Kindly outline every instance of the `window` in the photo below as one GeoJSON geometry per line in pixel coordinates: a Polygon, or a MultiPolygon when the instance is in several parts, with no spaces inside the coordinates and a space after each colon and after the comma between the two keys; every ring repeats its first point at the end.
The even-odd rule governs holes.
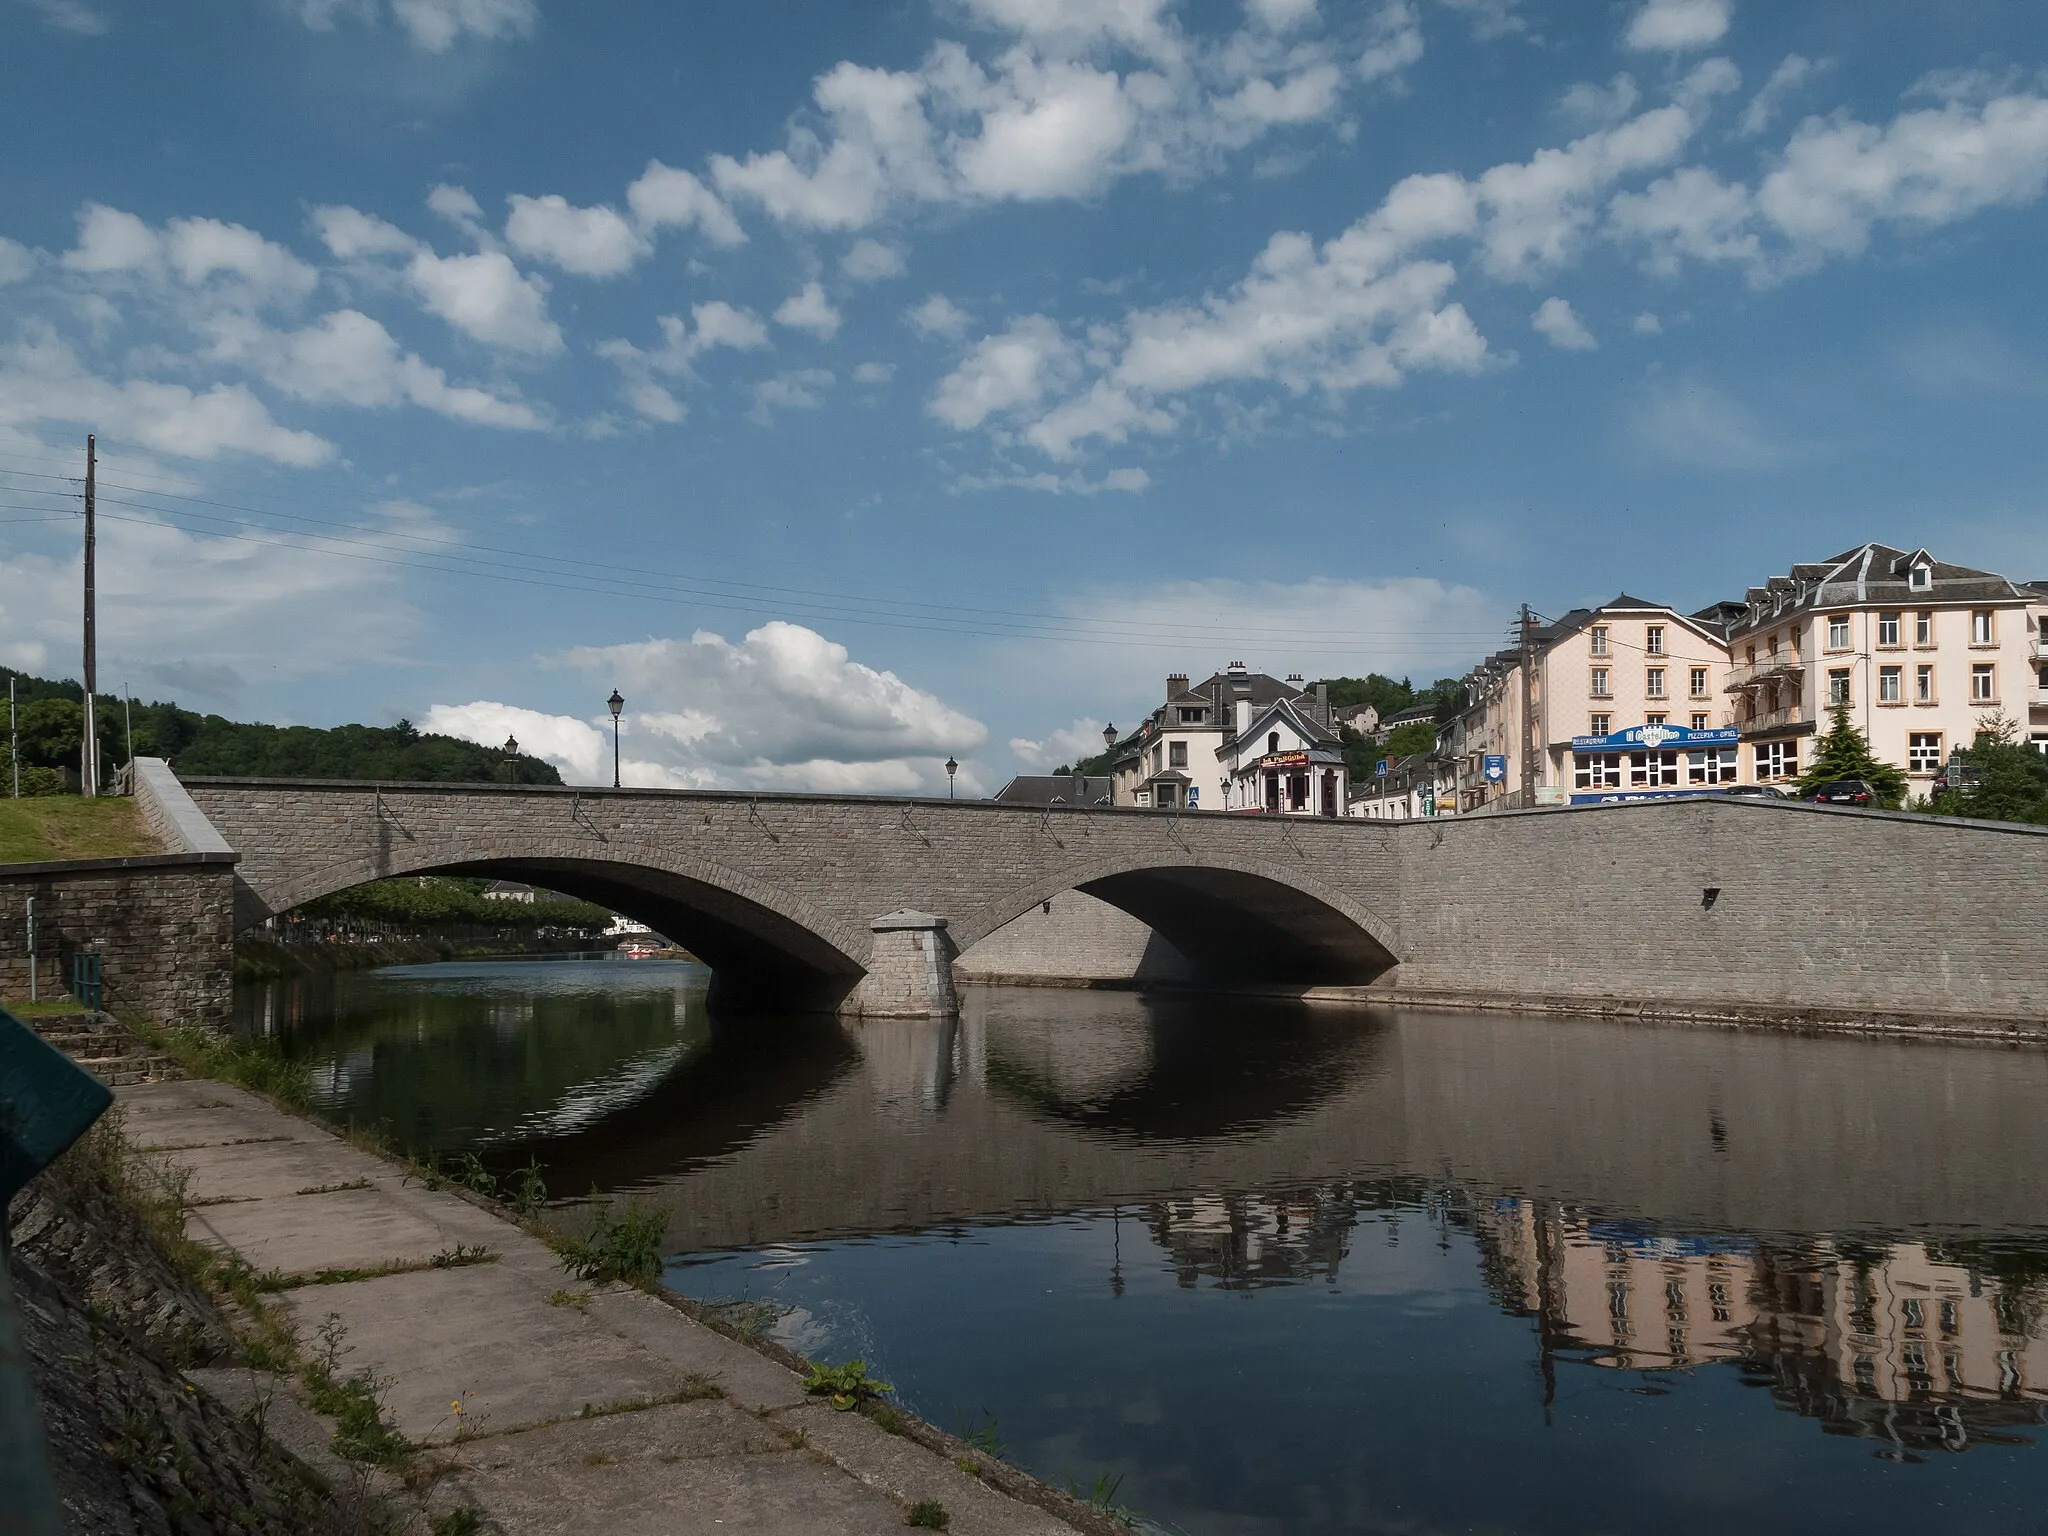
{"type": "Polygon", "coordinates": [[[1936,701],[1935,688],[1935,668],[1929,664],[1922,664],[1916,667],[1916,703],[1932,704],[1936,701]]]}
{"type": "Polygon", "coordinates": [[[1830,669],[1828,676],[1828,701],[1830,706],[1845,704],[1850,701],[1850,685],[1851,673],[1848,668],[1830,669]]]}
{"type": "Polygon", "coordinates": [[[1277,753],[1280,749],[1280,740],[1278,732],[1271,732],[1268,738],[1268,753],[1277,753]]]}
{"type": "Polygon", "coordinates": [[[1942,758],[1942,737],[1940,733],[1912,733],[1909,737],[1909,773],[1918,776],[1932,776],[1939,771],[1942,758]]]}
{"type": "Polygon", "coordinates": [[[1622,757],[1618,754],[1575,754],[1574,787],[1581,789],[1619,788],[1622,782],[1621,771],[1622,757]]]}
{"type": "Polygon", "coordinates": [[[1990,664],[1977,664],[1972,667],[1971,690],[1972,703],[1994,702],[1997,698],[1995,666],[1990,664]]]}
{"type": "Polygon", "coordinates": [[[1646,640],[1645,649],[1647,654],[1655,656],[1664,654],[1664,642],[1665,628],[1661,625],[1651,625],[1646,628],[1646,640]]]}
{"type": "Polygon", "coordinates": [[[1705,712],[1694,712],[1690,717],[1690,729],[1697,731],[1709,730],[1709,715],[1705,712]]]}
{"type": "Polygon", "coordinates": [[[1850,646],[1850,621],[1848,615],[1831,615],[1828,620],[1827,648],[1831,650],[1847,650],[1850,646]]]}
{"type": "Polygon", "coordinates": [[[1589,721],[1589,734],[1597,736],[1605,736],[1610,734],[1611,717],[1607,714],[1597,713],[1591,715],[1589,721]]]}
{"type": "Polygon", "coordinates": [[[1695,750],[1687,753],[1687,780],[1691,785],[1733,783],[1737,775],[1737,750],[1733,747],[1717,749],[1695,750]]]}
{"type": "Polygon", "coordinates": [[[1879,674],[1878,702],[1882,704],[1901,704],[1902,667],[1894,666],[1881,667],[1879,674]]]}
{"type": "Polygon", "coordinates": [[[1931,648],[1935,645],[1934,632],[1934,616],[1932,612],[1923,611],[1916,613],[1915,645],[1920,648],[1931,648]]]}
{"type": "Polygon", "coordinates": [[[1175,768],[1185,768],[1188,763],[1188,750],[1186,742],[1172,742],[1169,747],[1169,766],[1175,768]]]}
{"type": "Polygon", "coordinates": [[[1879,613],[1877,629],[1877,643],[1880,647],[1895,648],[1900,645],[1901,617],[1898,612],[1879,613]]]}
{"type": "Polygon", "coordinates": [[[1696,699],[1708,697],[1709,670],[1703,667],[1693,667],[1689,673],[1689,692],[1691,697],[1696,699]]]}
{"type": "Polygon", "coordinates": [[[1205,711],[1199,707],[1193,707],[1181,706],[1178,712],[1180,722],[1184,724],[1201,724],[1205,711]]]}
{"type": "Polygon", "coordinates": [[[1994,610],[1973,610],[1971,617],[1971,645],[1988,645],[1994,643],[1994,610]]]}
{"type": "Polygon", "coordinates": [[[1646,669],[1646,694],[1649,698],[1658,699],[1665,697],[1665,686],[1666,670],[1660,667],[1646,669]]]}
{"type": "Polygon", "coordinates": [[[1629,782],[1632,787],[1675,787],[1679,781],[1679,754],[1675,751],[1637,752],[1629,755],[1629,782]]]}
{"type": "Polygon", "coordinates": [[[1605,625],[1592,627],[1590,631],[1590,653],[1595,656],[1605,656],[1609,654],[1608,629],[1605,625]]]}
{"type": "Polygon", "coordinates": [[[1909,586],[1912,591],[1931,591],[1932,581],[1931,566],[1923,563],[1914,565],[1909,571],[1909,586]]]}
{"type": "Polygon", "coordinates": [[[1597,698],[1608,698],[1612,696],[1609,686],[1609,669],[1604,667],[1591,668],[1591,696],[1597,698]]]}
{"type": "Polygon", "coordinates": [[[1757,743],[1755,750],[1756,777],[1761,781],[1798,776],[1798,751],[1796,741],[1757,743]]]}
{"type": "Polygon", "coordinates": [[[1645,716],[1645,725],[1665,725],[1668,721],[1668,715],[1664,713],[1650,713],[1645,716]]]}

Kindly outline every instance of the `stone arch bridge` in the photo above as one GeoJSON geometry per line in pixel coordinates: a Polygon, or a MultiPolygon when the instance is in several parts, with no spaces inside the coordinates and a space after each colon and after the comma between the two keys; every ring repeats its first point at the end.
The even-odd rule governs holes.
{"type": "Polygon", "coordinates": [[[1198,981],[1227,986],[1365,987],[1395,995],[1565,999],[1612,1005],[2043,1019],[2048,1004],[2048,832],[1746,800],[1700,799],[1401,823],[825,795],[176,778],[145,760],[135,780],[147,814],[175,847],[207,845],[235,853],[234,923],[242,929],[310,900],[373,879],[441,871],[519,880],[587,898],[644,921],[707,961],[721,1006],[826,1006],[860,1014],[915,1015],[953,1008],[952,958],[1063,892],[1081,890],[1142,920],[1191,960],[1198,981]]]}

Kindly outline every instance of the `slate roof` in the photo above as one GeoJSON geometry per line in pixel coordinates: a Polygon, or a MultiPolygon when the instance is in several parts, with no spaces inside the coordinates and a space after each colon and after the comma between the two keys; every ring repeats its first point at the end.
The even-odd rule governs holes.
{"type": "Polygon", "coordinates": [[[2025,587],[1997,574],[1934,559],[1927,550],[1906,551],[1869,542],[1822,562],[1795,564],[1785,576],[1775,576],[1746,593],[1745,612],[1728,627],[1731,635],[1768,627],[1796,614],[1837,607],[1897,603],[1901,608],[1936,603],[2028,601],[2035,595],[2025,587]],[[1909,585],[1910,568],[1923,561],[1932,569],[1932,587],[1916,589],[1909,585]]]}
{"type": "Polygon", "coordinates": [[[1088,805],[1110,796],[1111,780],[1105,776],[1070,775],[1022,775],[1014,777],[990,798],[1006,803],[1039,806],[1050,805],[1057,796],[1065,805],[1088,805]]]}

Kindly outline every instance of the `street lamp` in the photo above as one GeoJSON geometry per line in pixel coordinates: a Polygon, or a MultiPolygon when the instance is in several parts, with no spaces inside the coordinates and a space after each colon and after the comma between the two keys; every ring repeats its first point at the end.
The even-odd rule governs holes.
{"type": "Polygon", "coordinates": [[[516,782],[516,762],[519,752],[519,746],[514,735],[508,732],[508,738],[502,749],[505,759],[508,782],[516,782]]]}
{"type": "Polygon", "coordinates": [[[620,779],[619,722],[624,700],[616,688],[612,692],[607,702],[614,727],[614,756],[615,762],[614,789],[622,788],[620,779]]]}
{"type": "Polygon", "coordinates": [[[957,761],[949,755],[949,757],[944,766],[948,774],[949,784],[949,799],[955,798],[954,782],[958,767],[957,761]]]}
{"type": "Polygon", "coordinates": [[[1113,748],[1117,739],[1117,733],[1113,723],[1106,723],[1102,733],[1106,748],[1113,748]]]}

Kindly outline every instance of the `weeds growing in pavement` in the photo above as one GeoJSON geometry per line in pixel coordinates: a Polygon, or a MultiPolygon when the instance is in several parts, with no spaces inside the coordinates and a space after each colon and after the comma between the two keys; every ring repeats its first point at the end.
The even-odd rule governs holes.
{"type": "Polygon", "coordinates": [[[976,1423],[969,1420],[962,1411],[956,1408],[954,1432],[957,1438],[972,1448],[994,1459],[1002,1460],[1005,1450],[1004,1442],[999,1437],[996,1418],[988,1409],[982,1409],[982,1422],[976,1423]]]}
{"type": "Polygon", "coordinates": [[[467,1507],[463,1507],[446,1512],[434,1521],[432,1528],[432,1536],[480,1536],[483,1529],[482,1520],[476,1510],[467,1507]]]}
{"type": "Polygon", "coordinates": [[[510,1176],[506,1184],[505,1196],[521,1218],[530,1221],[544,1208],[548,1200],[548,1192],[542,1168],[537,1160],[530,1160],[528,1165],[510,1176]]]}
{"type": "Polygon", "coordinates": [[[835,1366],[813,1364],[804,1384],[805,1393],[826,1397],[835,1409],[842,1412],[852,1410],[864,1400],[893,1391],[893,1387],[867,1376],[865,1360],[854,1359],[835,1366]]]}
{"type": "Polygon", "coordinates": [[[614,1279],[642,1285],[653,1282],[660,1274],[662,1238],[668,1222],[667,1213],[644,1205],[629,1197],[621,1214],[614,1216],[611,1201],[599,1200],[594,1205],[591,1225],[583,1237],[555,1233],[552,1240],[564,1268],[580,1280],[595,1281],[614,1279]]]}
{"type": "Polygon", "coordinates": [[[460,1244],[437,1252],[430,1261],[431,1267],[439,1269],[450,1269],[494,1262],[500,1256],[483,1244],[460,1244]]]}
{"type": "Polygon", "coordinates": [[[330,1314],[316,1331],[320,1346],[300,1374],[313,1409],[336,1420],[333,1445],[339,1456],[361,1463],[390,1466],[404,1461],[413,1451],[409,1441],[383,1419],[382,1397],[390,1382],[367,1369],[345,1376],[340,1373],[341,1359],[353,1348],[344,1343],[346,1330],[338,1314],[330,1314]]]}
{"type": "Polygon", "coordinates": [[[1092,1491],[1084,1493],[1070,1476],[1067,1480],[1067,1492],[1094,1512],[1101,1514],[1126,1527],[1136,1527],[1135,1510],[1114,1501],[1122,1480],[1121,1474],[1113,1478],[1105,1474],[1098,1477],[1092,1491]]]}
{"type": "Polygon", "coordinates": [[[172,1057],[188,1074],[229,1082],[267,1096],[296,1111],[311,1104],[313,1083],[310,1065],[288,1059],[273,1041],[239,1039],[202,1026],[138,1027],[135,1032],[153,1048],[172,1057]]]}
{"type": "Polygon", "coordinates": [[[911,1506],[903,1524],[909,1527],[937,1530],[946,1530],[950,1525],[950,1516],[942,1504],[935,1500],[923,1500],[911,1506]]]}

